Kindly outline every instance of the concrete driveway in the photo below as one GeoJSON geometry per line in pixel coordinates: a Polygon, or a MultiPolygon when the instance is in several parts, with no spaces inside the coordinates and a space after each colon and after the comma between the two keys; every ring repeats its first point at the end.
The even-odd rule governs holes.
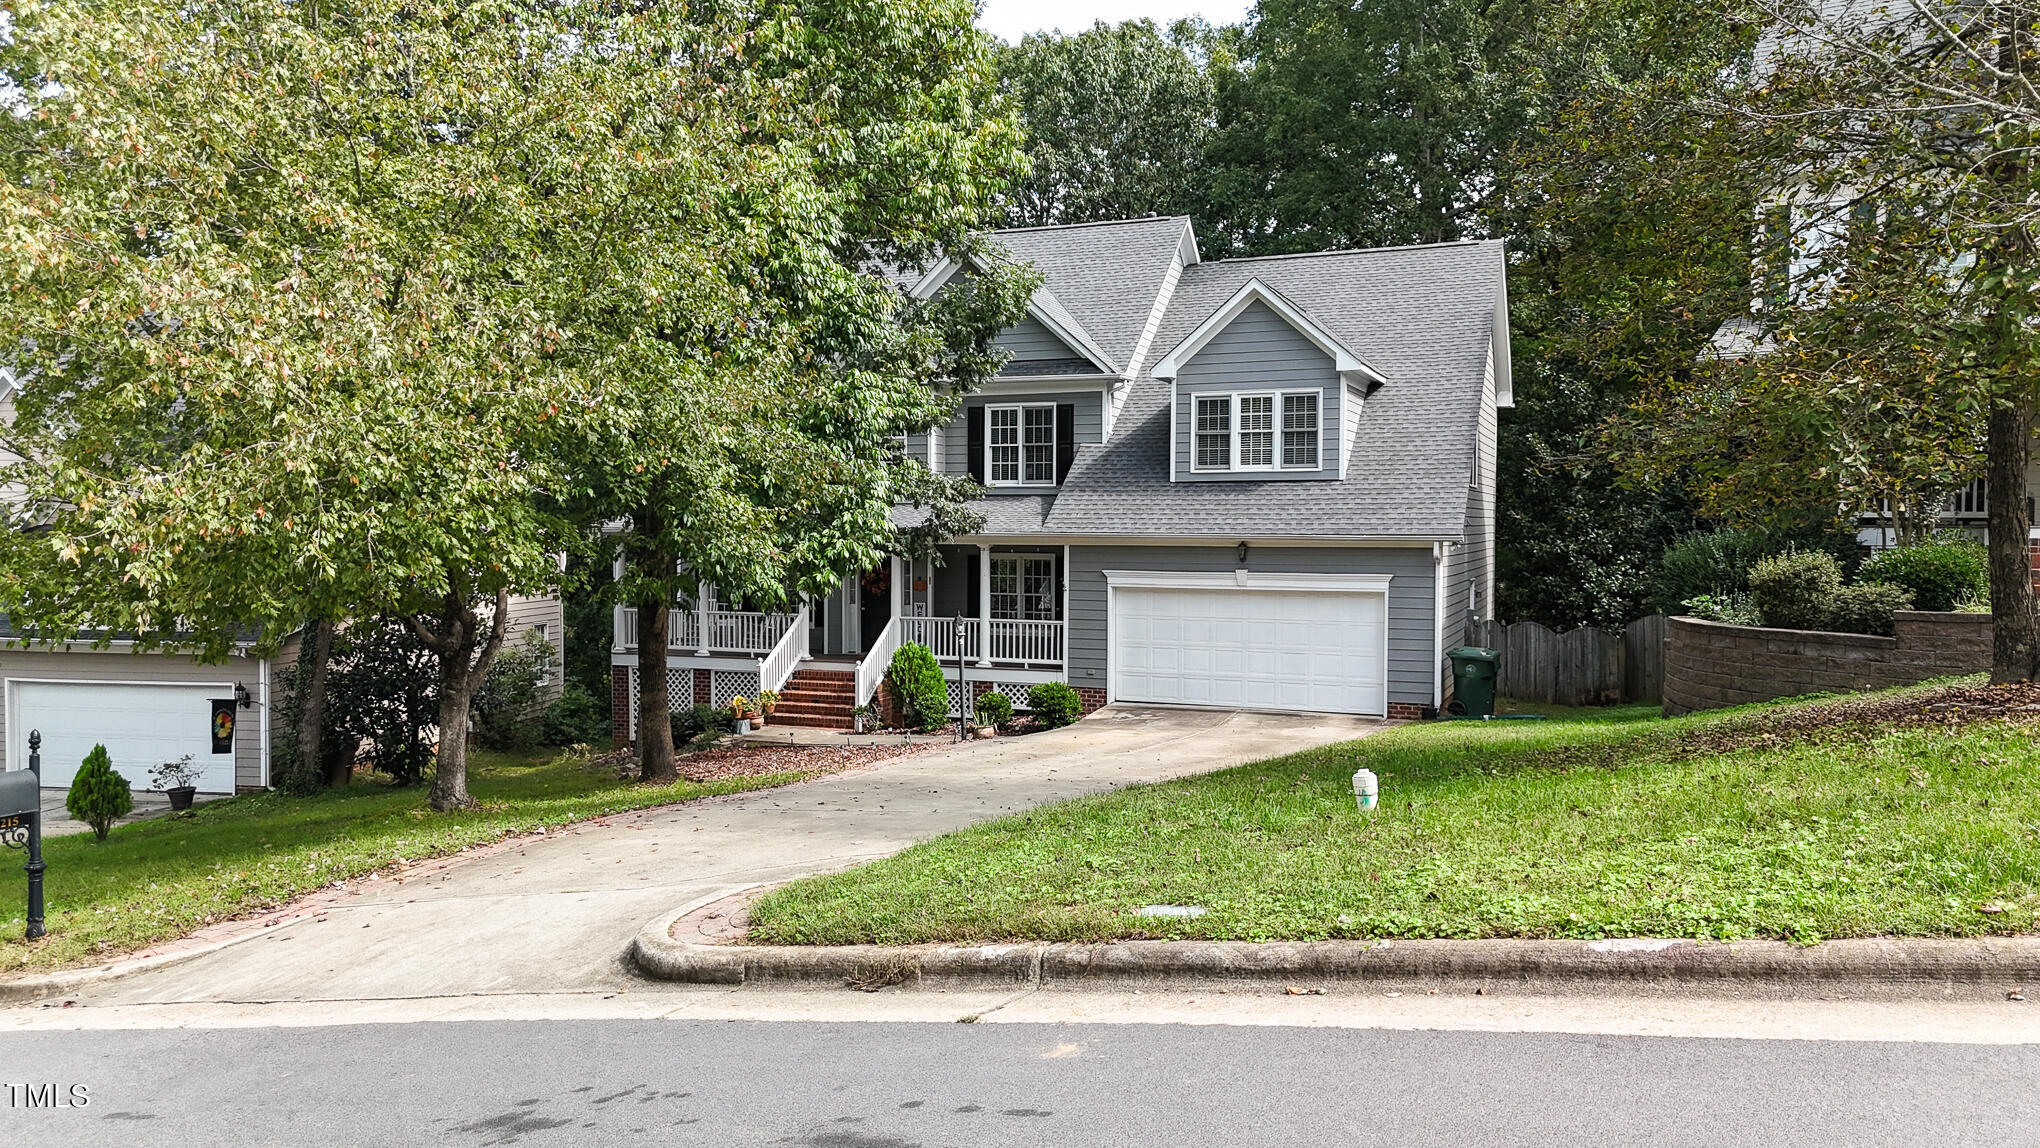
{"type": "Polygon", "coordinates": [[[1072,727],[1026,737],[964,744],[797,785],[619,817],[451,867],[427,879],[371,885],[372,891],[342,899],[316,918],[291,921],[195,959],[126,977],[77,993],[81,1004],[349,1000],[602,991],[645,986],[622,963],[626,946],[640,926],[659,915],[761,884],[834,870],[898,851],[918,840],[1052,801],[1215,769],[1370,734],[1385,723],[1348,717],[1109,707],[1072,727]]]}

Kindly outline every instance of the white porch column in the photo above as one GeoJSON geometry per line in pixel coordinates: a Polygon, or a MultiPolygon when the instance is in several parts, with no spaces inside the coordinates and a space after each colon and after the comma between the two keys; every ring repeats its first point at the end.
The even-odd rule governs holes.
{"type": "Polygon", "coordinates": [[[991,556],[989,545],[980,544],[979,614],[978,625],[979,656],[977,665],[988,668],[991,664],[990,651],[991,640],[990,623],[991,572],[990,568],[991,556]]]}
{"type": "Polygon", "coordinates": [[[698,580],[696,599],[697,641],[697,653],[706,657],[710,648],[710,632],[709,623],[710,603],[709,596],[710,584],[705,580],[698,580]]]}
{"type": "Polygon", "coordinates": [[[893,555],[888,558],[889,566],[889,576],[890,618],[896,620],[904,614],[903,604],[907,588],[906,580],[909,576],[909,566],[897,555],[893,555]]]}

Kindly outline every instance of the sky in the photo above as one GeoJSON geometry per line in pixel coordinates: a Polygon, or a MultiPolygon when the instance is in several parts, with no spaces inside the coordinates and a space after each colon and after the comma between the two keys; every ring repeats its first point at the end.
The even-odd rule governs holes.
{"type": "Polygon", "coordinates": [[[1177,18],[1195,15],[1215,24],[1239,22],[1250,6],[1250,0],[983,0],[983,10],[978,21],[981,27],[1013,43],[1029,32],[1057,30],[1072,34],[1088,28],[1098,20],[1114,23],[1145,17],[1165,26],[1177,18]]]}

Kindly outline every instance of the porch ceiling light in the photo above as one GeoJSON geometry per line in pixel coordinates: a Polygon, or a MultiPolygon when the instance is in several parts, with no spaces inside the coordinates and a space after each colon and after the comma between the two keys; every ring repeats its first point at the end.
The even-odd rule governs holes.
{"type": "Polygon", "coordinates": [[[1243,564],[1247,561],[1249,546],[1247,542],[1243,540],[1238,543],[1236,549],[1237,560],[1243,564]]]}

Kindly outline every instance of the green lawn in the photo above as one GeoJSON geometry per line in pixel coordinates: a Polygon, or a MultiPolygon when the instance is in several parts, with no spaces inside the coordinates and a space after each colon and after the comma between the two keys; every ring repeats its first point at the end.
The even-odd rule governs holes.
{"type": "Polygon", "coordinates": [[[442,855],[505,835],[633,809],[786,783],[811,774],[785,773],[653,786],[618,779],[612,766],[599,768],[550,750],[522,756],[472,752],[470,787],[481,808],[451,815],[430,812],[424,787],[401,788],[364,782],[306,799],[271,792],[203,804],[190,813],[117,826],[102,844],[87,833],[45,841],[48,938],[34,945],[22,940],[26,886],[20,850],[0,853],[0,971],[78,964],[178,936],[211,922],[282,902],[318,887],[401,862],[442,855]]]}
{"type": "Polygon", "coordinates": [[[796,882],[764,898],[753,911],[752,941],[807,944],[1189,937],[1248,940],[1405,937],[1775,937],[1802,940],[1882,934],[1959,935],[2032,931],[2040,898],[2040,725],[1992,721],[1953,727],[1890,724],[1892,712],[1918,713],[1930,694],[1917,690],[1864,703],[1805,703],[1661,720],[1647,707],[1554,714],[1548,721],[1409,725],[1370,738],[1190,779],[1075,800],[959,832],[848,872],[796,882]],[[1382,775],[1381,809],[1369,816],[1355,811],[1349,777],[1360,766],[1382,775]],[[1171,920],[1134,915],[1146,903],[1205,906],[1205,916],[1171,920]],[[1870,717],[1835,721],[1835,704],[1883,707],[1870,717]]]}

